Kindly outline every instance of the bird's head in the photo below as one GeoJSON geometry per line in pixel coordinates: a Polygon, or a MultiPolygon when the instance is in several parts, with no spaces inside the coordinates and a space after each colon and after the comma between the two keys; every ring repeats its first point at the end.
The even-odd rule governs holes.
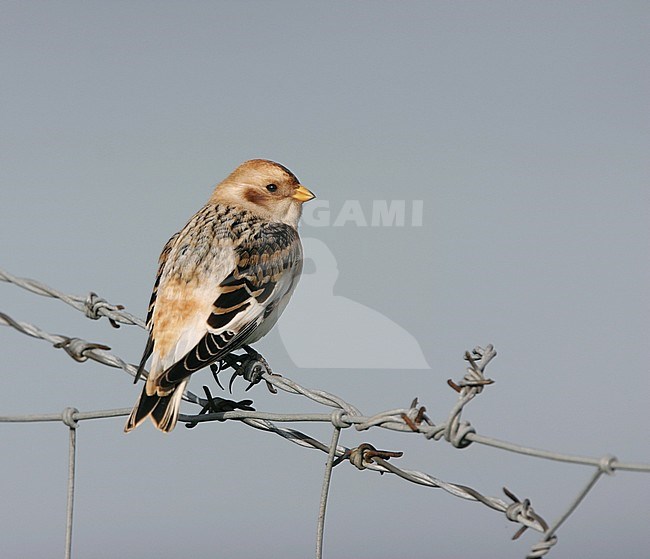
{"type": "Polygon", "coordinates": [[[237,167],[228,177],[217,186],[210,200],[215,203],[225,203],[246,209],[261,217],[270,221],[286,223],[296,228],[301,214],[303,203],[314,198],[314,194],[305,187],[301,185],[295,175],[285,167],[269,160],[255,159],[246,162],[237,167]]]}

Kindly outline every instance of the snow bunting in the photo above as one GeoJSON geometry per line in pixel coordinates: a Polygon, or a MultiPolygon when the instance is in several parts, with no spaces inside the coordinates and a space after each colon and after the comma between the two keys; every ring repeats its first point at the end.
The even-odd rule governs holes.
{"type": "Polygon", "coordinates": [[[256,159],[243,163],[216,187],[207,204],[192,217],[185,227],[168,241],[162,251],[147,317],[149,335],[136,379],[140,376],[148,359],[152,357],[150,371],[141,395],[126,423],[125,432],[129,432],[149,417],[160,431],[170,432],[176,424],[182,395],[192,373],[221,360],[230,353],[263,337],[274,325],[288,303],[302,270],[302,248],[297,229],[303,203],[315,197],[286,167],[272,161],[256,159]]]}

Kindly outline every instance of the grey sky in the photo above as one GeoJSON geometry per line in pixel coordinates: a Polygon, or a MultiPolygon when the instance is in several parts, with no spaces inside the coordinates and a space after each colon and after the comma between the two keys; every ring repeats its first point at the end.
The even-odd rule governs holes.
{"type": "MultiPolygon", "coordinates": [[[[342,368],[298,368],[279,328],[256,346],[278,371],[306,386],[332,391],[369,414],[406,405],[417,395],[436,422],[445,419],[456,398],[444,381],[463,375],[463,350],[493,342],[499,354],[488,370],[495,383],[465,411],[479,433],[542,448],[594,456],[611,453],[624,460],[650,462],[647,351],[649,339],[650,77],[648,66],[650,9],[646,2],[356,2],[132,2],[1,2],[0,266],[15,275],[32,277],[68,293],[93,292],[144,316],[161,246],[207,199],[214,184],[245,159],[262,156],[285,164],[330,207],[329,225],[304,224],[301,235],[321,240],[334,256],[339,273],[331,295],[382,314],[419,344],[430,369],[376,370],[353,366],[349,347],[330,347],[342,368]],[[357,200],[369,224],[375,200],[423,200],[422,226],[378,227],[333,223],[348,200],[357,200]]],[[[211,424],[165,436],[146,426],[125,437],[122,418],[80,425],[74,557],[275,557],[311,557],[324,456],[236,424],[211,424]]],[[[477,504],[343,465],[335,470],[326,528],[325,557],[524,557],[537,535],[508,541],[516,526],[477,504]]],[[[1,425],[0,539],[4,558],[62,557],[67,449],[65,426],[53,425],[1,425]]],[[[413,436],[347,430],[341,442],[349,447],[367,441],[381,448],[406,451],[399,464],[497,496],[504,484],[552,521],[588,479],[589,470],[528,459],[476,446],[460,451],[413,436]]],[[[56,412],[69,405],[88,410],[132,406],[139,391],[124,373],[89,363],[78,364],[45,344],[3,327],[0,334],[5,382],[0,397],[0,413],[56,412]]],[[[601,482],[563,528],[554,557],[646,557],[649,476],[620,473],[601,482]]],[[[0,311],[50,331],[104,343],[129,362],[138,362],[146,337],[142,330],[91,322],[68,307],[1,284],[0,311]]],[[[320,410],[298,398],[267,395],[261,386],[250,393],[258,409],[276,411],[320,410]]],[[[304,291],[288,312],[307,330],[326,323],[304,291]]],[[[341,317],[344,327],[365,339],[373,327],[341,317]]],[[[329,440],[329,428],[298,426],[329,440]]],[[[211,378],[205,371],[192,380],[196,391],[211,378]]]]}

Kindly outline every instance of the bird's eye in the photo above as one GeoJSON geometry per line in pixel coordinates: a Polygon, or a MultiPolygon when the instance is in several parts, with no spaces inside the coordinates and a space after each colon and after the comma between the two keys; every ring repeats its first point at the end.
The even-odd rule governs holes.
{"type": "Polygon", "coordinates": [[[278,188],[276,184],[268,184],[266,187],[266,189],[270,192],[276,192],[278,188]]]}

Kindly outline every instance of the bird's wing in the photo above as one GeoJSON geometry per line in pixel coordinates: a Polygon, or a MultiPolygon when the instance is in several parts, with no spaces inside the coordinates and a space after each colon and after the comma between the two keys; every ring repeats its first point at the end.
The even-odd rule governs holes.
{"type": "MultiPolygon", "coordinates": [[[[194,372],[216,361],[239,348],[255,336],[255,332],[278,305],[283,305],[295,286],[302,268],[302,249],[297,231],[288,225],[277,223],[260,223],[246,234],[240,243],[233,248],[234,262],[229,272],[208,295],[206,287],[197,288],[208,302],[208,308],[197,309],[196,321],[191,338],[200,333],[198,340],[175,362],[164,369],[156,378],[156,385],[164,391],[178,384],[194,372]]],[[[181,335],[177,345],[182,346],[181,340],[188,337],[181,335]]]]}
{"type": "Polygon", "coordinates": [[[173,246],[180,233],[179,231],[169,239],[165,245],[159,257],[157,273],[152,292],[148,309],[146,321],[146,326],[149,332],[147,342],[140,362],[137,371],[134,382],[136,384],[143,372],[146,362],[152,353],[154,344],[151,332],[153,315],[158,289],[165,265],[165,264],[173,246]]]}

